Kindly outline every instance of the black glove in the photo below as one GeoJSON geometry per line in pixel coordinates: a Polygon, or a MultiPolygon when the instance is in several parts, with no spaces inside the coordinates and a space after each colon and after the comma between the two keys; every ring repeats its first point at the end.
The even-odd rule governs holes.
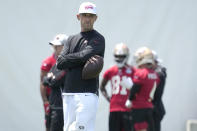
{"type": "Polygon", "coordinates": [[[44,76],[43,81],[43,85],[46,86],[50,86],[51,77],[44,76]]]}

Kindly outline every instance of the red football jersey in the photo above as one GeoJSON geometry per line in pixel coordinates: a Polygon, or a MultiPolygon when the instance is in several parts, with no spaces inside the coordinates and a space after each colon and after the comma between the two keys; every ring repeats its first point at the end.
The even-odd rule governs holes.
{"type": "Polygon", "coordinates": [[[56,63],[56,59],[54,54],[53,54],[44,60],[43,61],[41,66],[41,70],[48,72],[49,72],[52,66],[56,63]]]}
{"type": "MultiPolygon", "coordinates": [[[[53,54],[44,60],[43,61],[41,66],[41,70],[44,71],[49,72],[50,70],[56,62],[55,54],[53,54]]],[[[47,87],[46,89],[47,91],[47,95],[49,95],[51,91],[51,89],[47,87]]]]}
{"type": "Polygon", "coordinates": [[[141,87],[138,93],[135,94],[135,98],[132,101],[132,108],[138,109],[141,108],[153,108],[152,99],[153,101],[155,91],[160,80],[158,75],[154,70],[146,68],[142,68],[144,69],[136,69],[135,74],[134,72],[133,82],[136,84],[141,86],[141,87]]]}
{"type": "Polygon", "coordinates": [[[120,69],[116,66],[114,66],[105,71],[105,72],[103,76],[104,79],[109,80],[110,80],[111,84],[111,88],[112,94],[110,101],[110,112],[121,111],[129,111],[131,110],[126,107],[125,108],[125,103],[128,98],[130,92],[129,90],[125,88],[120,86],[120,81],[121,81],[123,77],[133,77],[134,68],[130,66],[124,67],[121,69],[120,69]]]}

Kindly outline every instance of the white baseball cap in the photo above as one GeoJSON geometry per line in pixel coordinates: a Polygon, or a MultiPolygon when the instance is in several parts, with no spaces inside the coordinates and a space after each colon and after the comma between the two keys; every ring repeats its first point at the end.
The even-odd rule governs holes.
{"type": "Polygon", "coordinates": [[[55,36],[53,40],[48,43],[51,45],[55,45],[56,46],[60,45],[64,45],[64,44],[68,38],[68,36],[64,34],[59,34],[55,36]]]}
{"type": "Polygon", "coordinates": [[[94,15],[98,14],[96,12],[96,5],[90,2],[84,2],[80,5],[79,10],[78,14],[79,12],[79,14],[84,13],[96,14],[94,15]]]}

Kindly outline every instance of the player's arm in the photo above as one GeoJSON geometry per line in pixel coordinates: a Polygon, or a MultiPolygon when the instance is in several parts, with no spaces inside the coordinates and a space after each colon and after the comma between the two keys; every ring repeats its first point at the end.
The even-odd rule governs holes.
{"type": "Polygon", "coordinates": [[[40,78],[40,91],[43,102],[44,102],[48,101],[47,97],[46,88],[42,83],[44,76],[48,75],[47,74],[47,72],[46,71],[42,71],[41,69],[40,78]]]}
{"type": "Polygon", "coordinates": [[[129,100],[133,100],[135,98],[135,94],[139,92],[141,87],[139,84],[134,84],[131,89],[130,91],[129,100]]]}
{"type": "Polygon", "coordinates": [[[139,91],[141,87],[140,85],[136,84],[134,84],[131,89],[130,92],[129,98],[127,100],[125,104],[125,105],[127,108],[131,108],[132,106],[132,102],[131,102],[135,97],[136,93],[139,92],[139,91]]]}
{"type": "Polygon", "coordinates": [[[64,67],[64,55],[65,57],[68,53],[69,55],[70,42],[71,44],[72,37],[71,36],[67,39],[66,43],[65,43],[63,48],[60,54],[57,59],[56,64],[59,70],[60,69],[67,69],[65,68],[64,67]]]}
{"type": "Polygon", "coordinates": [[[106,90],[106,88],[105,88],[108,81],[109,80],[107,80],[103,78],[100,85],[100,90],[101,92],[108,102],[110,102],[110,98],[106,90]]]}
{"type": "Polygon", "coordinates": [[[58,88],[64,83],[65,77],[66,72],[63,70],[59,70],[58,72],[54,72],[54,74],[51,72],[52,75],[49,77],[46,78],[48,79],[44,79],[43,84],[45,84],[51,88],[58,88]]]}
{"type": "Polygon", "coordinates": [[[104,39],[96,39],[91,41],[90,42],[83,50],[79,51],[81,52],[71,53],[68,54],[64,53],[60,54],[60,55],[57,60],[57,65],[58,69],[63,69],[72,68],[78,66],[83,66],[87,60],[91,57],[95,55],[98,55],[103,56],[105,47],[105,43],[104,39]]]}
{"type": "Polygon", "coordinates": [[[160,101],[163,94],[166,80],[166,75],[167,77],[166,72],[162,72],[164,71],[161,72],[157,74],[159,74],[160,82],[156,89],[154,96],[153,104],[154,102],[155,104],[159,102],[160,101]]]}
{"type": "Polygon", "coordinates": [[[49,102],[47,96],[46,88],[42,83],[44,76],[48,75],[47,74],[47,72],[42,70],[41,69],[40,78],[40,91],[41,95],[45,110],[46,115],[47,114],[49,110],[48,111],[49,107],[49,102]]]}

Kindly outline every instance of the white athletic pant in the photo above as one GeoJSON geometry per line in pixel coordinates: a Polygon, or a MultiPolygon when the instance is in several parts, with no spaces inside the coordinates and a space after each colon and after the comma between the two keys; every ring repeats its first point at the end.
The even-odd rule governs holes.
{"type": "Polygon", "coordinates": [[[74,93],[70,94],[63,94],[63,102],[64,120],[64,131],[94,131],[96,115],[98,103],[98,97],[96,94],[90,93],[83,93],[79,94],[77,93],[74,93]]]}

